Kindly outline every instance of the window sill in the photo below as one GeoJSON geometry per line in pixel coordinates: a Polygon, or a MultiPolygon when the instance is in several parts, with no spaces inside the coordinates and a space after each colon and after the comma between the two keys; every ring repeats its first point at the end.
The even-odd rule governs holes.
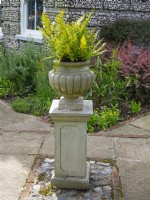
{"type": "Polygon", "coordinates": [[[43,40],[42,35],[38,35],[24,34],[18,34],[20,35],[16,35],[15,38],[15,39],[19,40],[28,41],[32,41],[38,43],[43,43],[43,40]]]}
{"type": "Polygon", "coordinates": [[[3,36],[2,32],[1,34],[0,32],[0,42],[2,40],[3,36]]]}
{"type": "Polygon", "coordinates": [[[3,35],[1,27],[0,28],[0,41],[2,39],[3,35]]]}

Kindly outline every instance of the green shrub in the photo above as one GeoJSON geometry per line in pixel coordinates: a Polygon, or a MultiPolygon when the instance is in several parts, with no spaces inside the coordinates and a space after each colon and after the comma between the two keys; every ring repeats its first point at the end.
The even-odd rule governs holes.
{"type": "Polygon", "coordinates": [[[35,81],[36,94],[29,98],[32,103],[32,114],[38,115],[47,114],[53,99],[57,96],[53,89],[51,87],[49,83],[48,77],[48,73],[50,69],[49,65],[44,65],[42,61],[38,67],[38,70],[36,74],[35,81]]]}
{"type": "Polygon", "coordinates": [[[37,47],[32,43],[27,43],[27,44],[23,50],[19,52],[15,50],[14,51],[10,52],[4,49],[1,49],[0,58],[0,77],[2,77],[7,80],[11,81],[16,87],[16,93],[20,95],[24,95],[33,92],[35,89],[35,78],[37,70],[40,60],[44,58],[46,54],[43,50],[41,52],[41,47],[37,47]]]}
{"type": "Polygon", "coordinates": [[[30,107],[30,106],[26,100],[24,99],[18,98],[14,101],[13,102],[11,105],[14,110],[18,112],[25,113],[29,113],[30,107]]]}
{"type": "MultiPolygon", "coordinates": [[[[19,100],[23,100],[24,104],[25,103],[29,106],[28,113],[31,113],[38,116],[40,115],[47,114],[53,99],[57,96],[56,95],[54,91],[52,89],[49,84],[48,77],[49,67],[48,65],[44,65],[44,60],[43,62],[39,62],[38,68],[36,73],[34,81],[35,81],[35,92],[29,95],[23,99],[19,99],[19,100]]],[[[15,110],[17,111],[16,108],[15,110]]],[[[21,112],[20,110],[19,112],[21,112]]]]}
{"type": "Polygon", "coordinates": [[[49,99],[38,98],[37,96],[34,96],[32,100],[33,102],[32,106],[33,104],[33,106],[31,110],[31,112],[33,115],[40,116],[46,114],[48,114],[49,108],[50,110],[51,102],[49,99]]]}
{"type": "Polygon", "coordinates": [[[117,60],[116,57],[116,50],[114,50],[112,54],[110,59],[105,62],[104,63],[101,59],[97,59],[96,65],[97,66],[93,68],[93,70],[97,76],[92,88],[87,95],[86,98],[91,98],[93,99],[95,108],[97,108],[103,105],[107,105],[119,103],[117,102],[123,98],[124,100],[128,94],[126,88],[130,85],[131,81],[132,80],[128,77],[127,77],[124,79],[123,80],[120,76],[120,68],[121,64],[120,60],[117,60]]]}
{"type": "Polygon", "coordinates": [[[138,45],[150,46],[150,19],[140,20],[133,20],[125,19],[121,19],[119,20],[118,20],[111,25],[106,25],[103,27],[101,29],[100,33],[101,37],[105,38],[107,42],[113,42],[117,43],[124,42],[128,39],[130,39],[130,40],[133,44],[138,45]]]}
{"type": "Polygon", "coordinates": [[[12,94],[14,89],[14,84],[8,80],[2,79],[0,76],[0,97],[6,97],[8,95],[12,94]]]}
{"type": "Polygon", "coordinates": [[[132,100],[130,104],[131,113],[136,114],[140,112],[141,110],[141,104],[139,101],[138,103],[133,100],[132,100]]]}
{"type": "Polygon", "coordinates": [[[24,98],[18,98],[12,103],[12,107],[18,112],[31,113],[37,115],[41,115],[47,113],[50,107],[51,103],[53,99],[56,95],[52,89],[49,84],[48,76],[48,72],[52,69],[52,61],[49,59],[43,59],[46,57],[46,53],[40,46],[38,47],[32,43],[28,43],[21,52],[15,50],[11,53],[6,50],[5,48],[1,48],[0,53],[0,97],[6,96],[10,94],[10,93],[24,98]]]}
{"type": "Polygon", "coordinates": [[[119,119],[120,112],[117,108],[117,104],[116,106],[111,106],[111,108],[104,106],[100,109],[96,109],[89,122],[88,123],[88,128],[89,132],[100,131],[100,130],[104,130],[111,127],[112,126],[116,124],[119,119]]]}
{"type": "Polygon", "coordinates": [[[49,83],[48,76],[48,74],[51,68],[49,67],[52,66],[52,61],[50,60],[48,61],[47,59],[48,63],[49,64],[44,64],[42,60],[38,66],[38,69],[35,77],[35,81],[36,95],[40,98],[50,99],[52,101],[55,96],[56,98],[56,93],[54,91],[51,87],[49,83]]]}

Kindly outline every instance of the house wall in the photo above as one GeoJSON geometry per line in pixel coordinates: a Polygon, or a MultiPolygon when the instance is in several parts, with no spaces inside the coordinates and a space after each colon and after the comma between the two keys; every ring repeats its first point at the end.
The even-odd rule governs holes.
{"type": "MultiPolygon", "coordinates": [[[[46,13],[52,18],[63,8],[65,10],[66,18],[70,21],[74,20],[78,18],[86,12],[87,13],[91,11],[94,7],[94,13],[92,16],[90,24],[91,27],[97,27],[99,30],[103,25],[112,23],[116,20],[121,18],[136,19],[136,20],[150,18],[150,0],[44,0],[44,4],[46,13]]],[[[3,21],[2,28],[4,35],[3,39],[6,46],[10,48],[19,46],[18,45],[22,41],[15,41],[15,35],[20,33],[20,0],[2,0],[3,9],[2,12],[2,19],[3,21]]]]}
{"type": "Polygon", "coordinates": [[[3,35],[2,33],[1,22],[1,0],[0,1],[0,43],[3,35]]]}
{"type": "Polygon", "coordinates": [[[1,26],[1,1],[0,3],[0,28],[1,26]]]}
{"type": "Polygon", "coordinates": [[[2,24],[3,40],[5,45],[9,48],[16,47],[17,44],[15,39],[15,35],[20,33],[20,0],[2,0],[2,24]]]}

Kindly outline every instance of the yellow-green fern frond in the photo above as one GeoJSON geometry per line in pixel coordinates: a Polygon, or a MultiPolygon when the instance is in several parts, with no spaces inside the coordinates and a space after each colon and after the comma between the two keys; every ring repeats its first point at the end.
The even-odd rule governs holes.
{"type": "Polygon", "coordinates": [[[87,42],[85,36],[83,35],[80,42],[80,47],[81,49],[85,49],[87,45],[87,42]]]}
{"type": "Polygon", "coordinates": [[[59,14],[55,17],[56,22],[60,24],[63,23],[64,23],[64,10],[61,10],[59,14]]]}
{"type": "Polygon", "coordinates": [[[86,18],[86,14],[85,14],[81,17],[77,21],[69,23],[65,21],[64,14],[64,10],[61,10],[59,14],[55,17],[55,21],[51,22],[49,18],[46,14],[42,13],[42,19],[43,27],[38,29],[42,32],[42,33],[45,40],[50,51],[50,56],[51,58],[55,58],[57,60],[54,64],[54,68],[55,72],[56,70],[60,61],[66,61],[77,62],[84,61],[93,57],[93,56],[97,56],[101,54],[105,44],[101,45],[101,39],[98,43],[97,41],[96,43],[98,34],[96,33],[94,28],[92,31],[88,29],[88,24],[94,11],[92,11],[86,18]]]}
{"type": "Polygon", "coordinates": [[[87,15],[87,19],[86,17],[85,20],[82,25],[82,29],[83,31],[86,27],[87,29],[87,26],[89,22],[94,11],[93,11],[91,12],[90,12],[88,16],[87,15]]]}
{"type": "Polygon", "coordinates": [[[76,22],[77,25],[79,26],[84,19],[85,18],[85,14],[79,18],[76,22]]]}
{"type": "Polygon", "coordinates": [[[51,26],[50,25],[51,23],[49,18],[48,15],[47,15],[43,12],[41,17],[42,25],[43,23],[43,28],[46,34],[49,35],[51,34],[51,26]]]}

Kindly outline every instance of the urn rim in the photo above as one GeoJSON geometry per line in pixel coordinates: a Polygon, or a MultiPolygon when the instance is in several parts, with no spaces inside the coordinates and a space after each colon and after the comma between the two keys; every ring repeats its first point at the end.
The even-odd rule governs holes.
{"type": "Polygon", "coordinates": [[[87,65],[88,67],[90,64],[90,60],[85,60],[87,61],[73,62],[62,62],[62,60],[59,64],[59,67],[69,67],[67,68],[72,67],[78,67],[76,68],[81,67],[83,67],[87,65]]]}

